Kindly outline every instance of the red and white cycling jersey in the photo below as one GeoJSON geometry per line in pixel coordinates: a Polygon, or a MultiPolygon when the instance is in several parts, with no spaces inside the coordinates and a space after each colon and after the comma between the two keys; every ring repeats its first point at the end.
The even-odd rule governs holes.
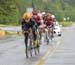
{"type": "Polygon", "coordinates": [[[41,22],[39,23],[41,23],[39,27],[41,29],[43,29],[47,26],[45,25],[43,20],[41,20],[41,22]]]}

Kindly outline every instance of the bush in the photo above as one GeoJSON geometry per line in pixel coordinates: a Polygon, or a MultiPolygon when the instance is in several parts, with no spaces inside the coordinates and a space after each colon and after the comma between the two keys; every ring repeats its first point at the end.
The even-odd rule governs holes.
{"type": "Polygon", "coordinates": [[[66,22],[60,22],[60,25],[65,26],[71,26],[72,24],[72,22],[68,21],[64,21],[66,22]]]}

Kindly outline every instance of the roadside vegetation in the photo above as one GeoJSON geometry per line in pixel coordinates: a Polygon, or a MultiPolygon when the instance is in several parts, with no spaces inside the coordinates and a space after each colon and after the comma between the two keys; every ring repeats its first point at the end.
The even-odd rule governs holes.
{"type": "MultiPolygon", "coordinates": [[[[17,0],[19,1],[15,0],[0,0],[0,25],[1,23],[0,27],[1,25],[3,26],[12,25],[16,25],[14,26],[20,25],[21,19],[23,14],[26,10],[26,8],[31,7],[32,7],[32,0],[17,0]],[[3,23],[5,25],[2,25],[3,23]]],[[[75,21],[75,7],[74,9],[75,5],[75,0],[33,0],[33,2],[35,6],[35,8],[40,10],[43,11],[48,10],[55,15],[57,20],[59,21],[63,21],[64,17],[67,18],[65,17],[70,17],[70,21],[75,21]]]]}
{"type": "Polygon", "coordinates": [[[72,24],[72,22],[70,21],[66,21],[64,22],[65,21],[58,23],[64,27],[71,26],[72,24]]]}

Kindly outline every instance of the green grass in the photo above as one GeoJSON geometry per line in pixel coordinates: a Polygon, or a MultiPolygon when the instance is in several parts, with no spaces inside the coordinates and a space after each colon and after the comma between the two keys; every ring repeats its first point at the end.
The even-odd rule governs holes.
{"type": "Polygon", "coordinates": [[[4,27],[11,26],[19,26],[21,25],[10,24],[6,25],[8,24],[0,24],[0,27],[4,27]]]}
{"type": "Polygon", "coordinates": [[[6,36],[10,36],[15,35],[22,36],[22,34],[23,36],[22,31],[20,31],[12,33],[6,31],[6,36]]]}
{"type": "Polygon", "coordinates": [[[0,24],[0,27],[5,27],[9,25],[0,24]]]}
{"type": "Polygon", "coordinates": [[[73,25],[72,24],[72,22],[66,21],[64,22],[60,22],[59,24],[65,27],[73,25]]]}
{"type": "Polygon", "coordinates": [[[15,33],[11,33],[6,31],[5,34],[6,32],[6,36],[10,36],[15,35],[15,33]]]}

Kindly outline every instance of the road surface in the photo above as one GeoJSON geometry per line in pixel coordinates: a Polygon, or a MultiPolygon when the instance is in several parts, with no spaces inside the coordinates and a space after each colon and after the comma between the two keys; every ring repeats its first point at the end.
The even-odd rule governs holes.
{"type": "Polygon", "coordinates": [[[63,33],[63,38],[62,36],[63,40],[62,43],[60,45],[56,50],[52,56],[47,56],[49,57],[45,60],[47,61],[43,61],[45,62],[41,65],[75,65],[75,24],[72,25],[74,26],[68,27],[67,27],[65,31],[63,33]]]}
{"type": "Polygon", "coordinates": [[[21,26],[8,26],[4,27],[0,27],[0,29],[11,32],[21,31],[21,26]]]}
{"type": "Polygon", "coordinates": [[[19,37],[15,36],[16,37],[9,38],[5,40],[0,40],[0,65],[75,65],[75,37],[74,33],[75,35],[75,30],[69,30],[69,28],[73,28],[75,26],[73,25],[72,27],[68,27],[68,29],[63,31],[62,33],[62,37],[55,37],[48,46],[44,41],[43,44],[41,46],[40,50],[40,54],[35,56],[34,54],[34,56],[29,58],[30,59],[26,59],[25,54],[25,50],[24,39],[23,41],[24,37],[23,36],[19,37]]]}

